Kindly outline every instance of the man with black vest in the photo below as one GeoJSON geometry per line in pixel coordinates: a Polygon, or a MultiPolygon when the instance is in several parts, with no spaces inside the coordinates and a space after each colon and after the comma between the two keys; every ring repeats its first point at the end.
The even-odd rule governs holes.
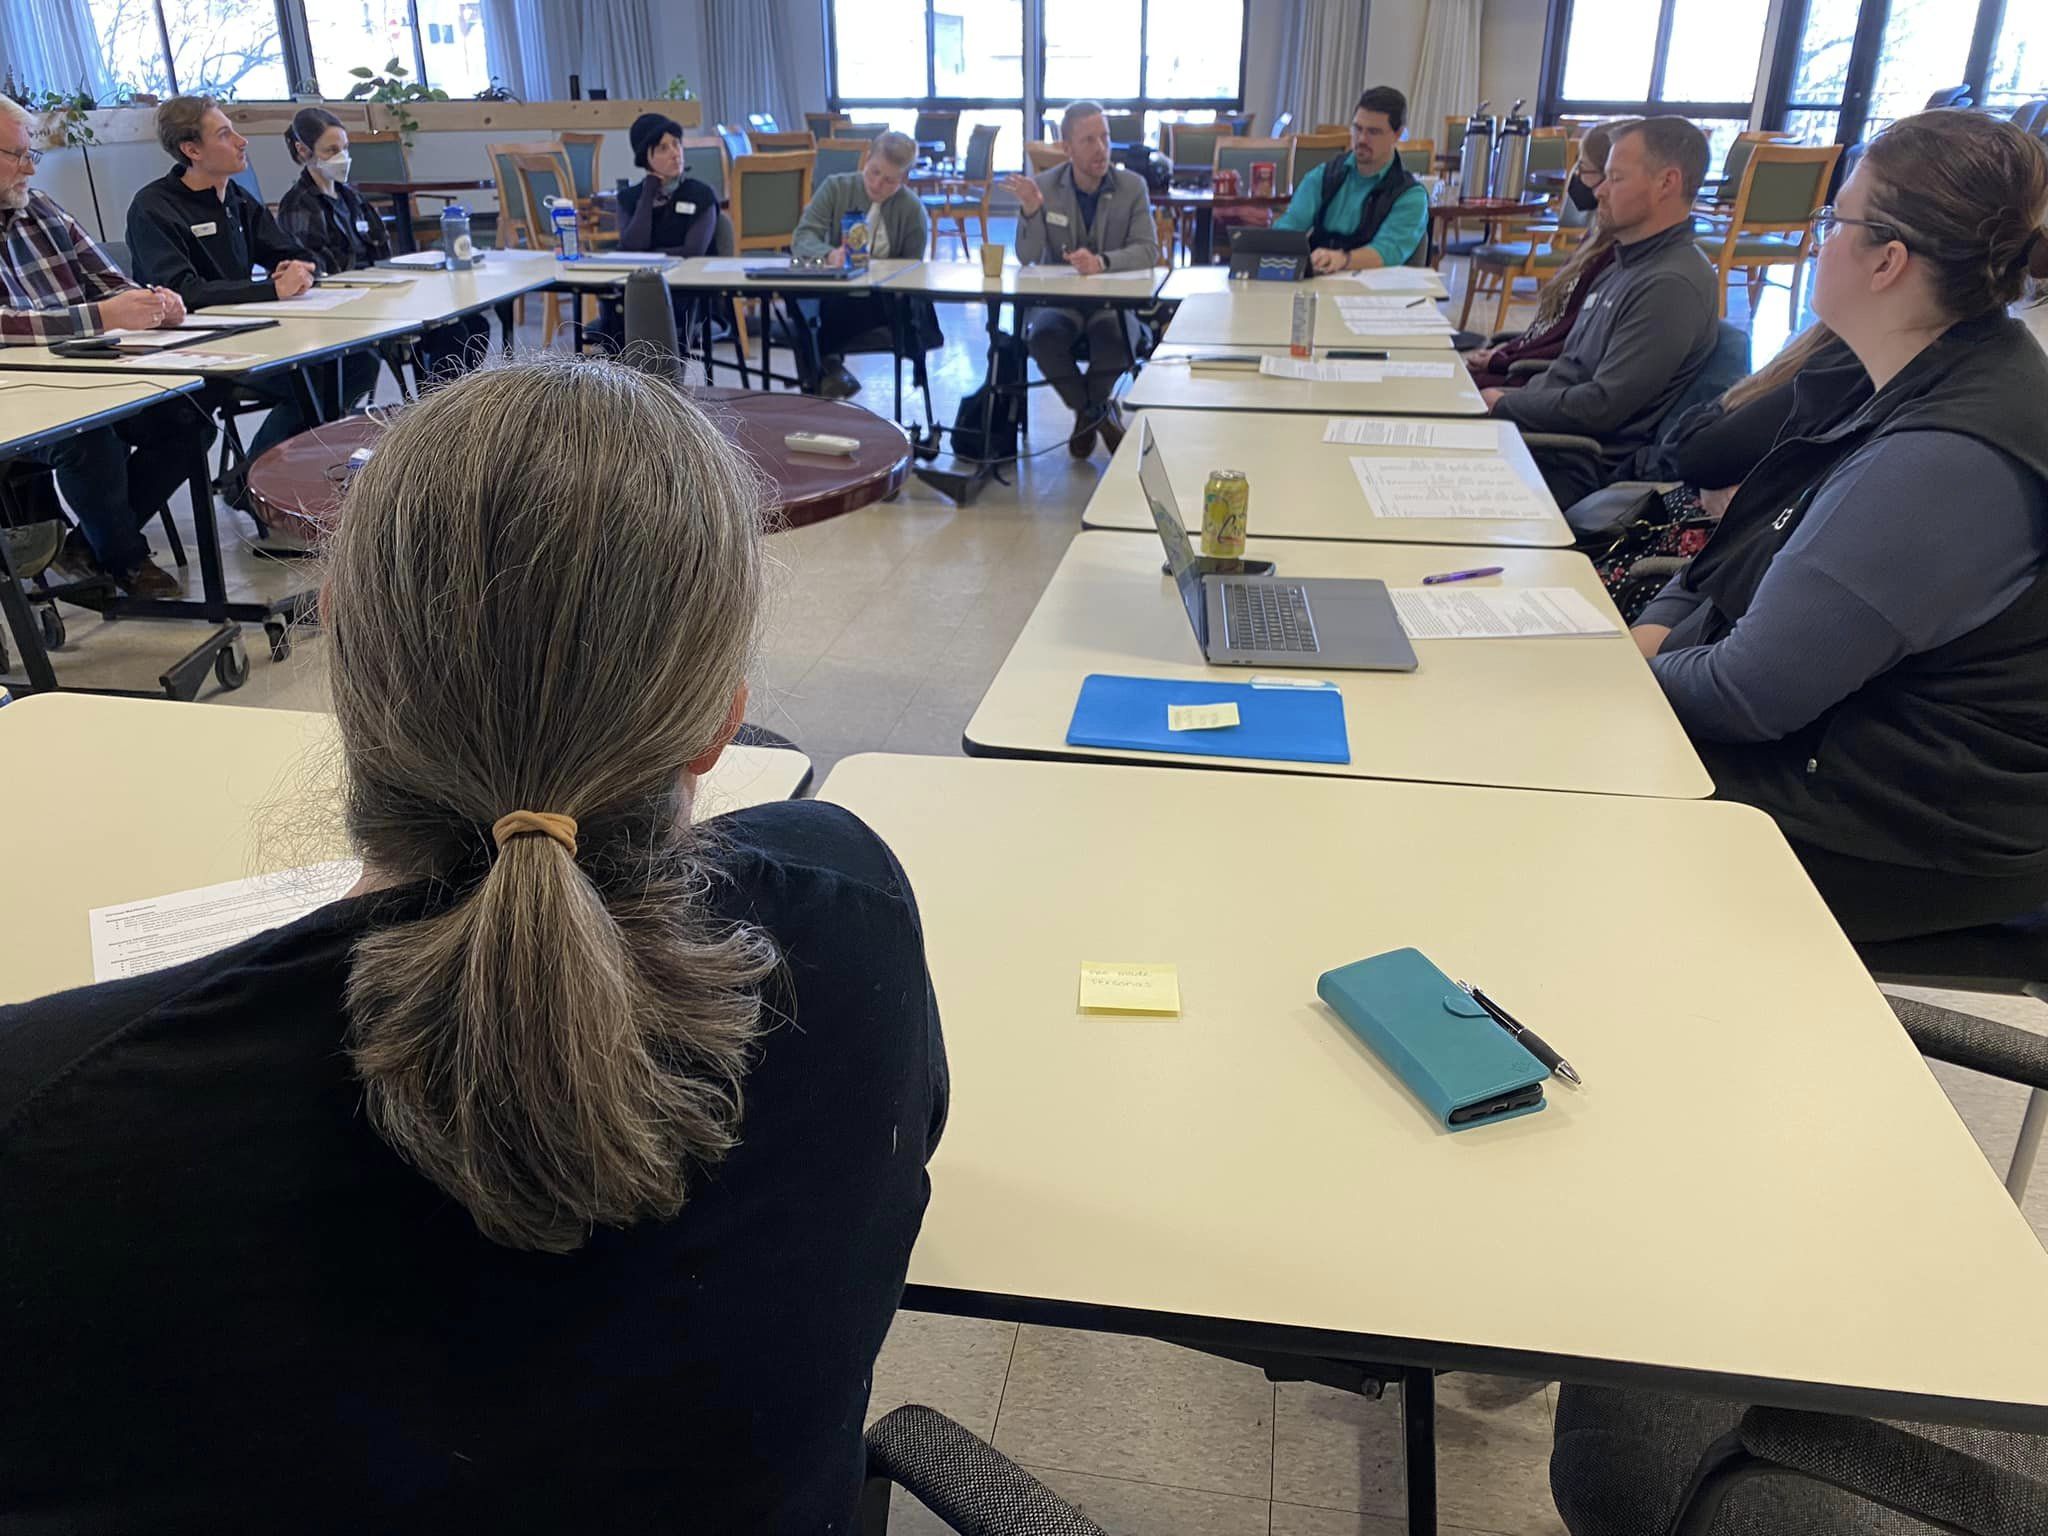
{"type": "Polygon", "coordinates": [[[1312,269],[1319,274],[1406,264],[1422,244],[1428,220],[1429,194],[1401,162],[1397,145],[1406,120],[1407,102],[1400,90],[1382,86],[1369,89],[1360,98],[1350,125],[1350,154],[1328,161],[1300,179],[1289,207],[1274,221],[1275,228],[1309,233],[1312,269]]]}

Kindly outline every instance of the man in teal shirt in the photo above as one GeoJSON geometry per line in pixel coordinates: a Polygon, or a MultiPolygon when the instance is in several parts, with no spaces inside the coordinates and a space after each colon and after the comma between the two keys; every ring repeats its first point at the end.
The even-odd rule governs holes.
{"type": "Polygon", "coordinates": [[[1325,162],[1300,180],[1289,208],[1275,222],[1275,228],[1309,233],[1312,269],[1318,274],[1405,264],[1422,244],[1428,218],[1429,194],[1401,163],[1397,147],[1408,109],[1404,94],[1391,87],[1374,87],[1361,95],[1350,126],[1350,155],[1325,162]]]}

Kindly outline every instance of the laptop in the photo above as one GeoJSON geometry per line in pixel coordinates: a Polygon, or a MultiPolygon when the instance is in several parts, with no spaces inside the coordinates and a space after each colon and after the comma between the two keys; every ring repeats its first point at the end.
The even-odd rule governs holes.
{"type": "Polygon", "coordinates": [[[1291,230],[1244,228],[1233,232],[1230,244],[1230,279],[1300,281],[1308,276],[1311,262],[1308,232],[1291,230]]]}
{"type": "Polygon", "coordinates": [[[1346,670],[1413,671],[1419,664],[1383,582],[1373,579],[1316,579],[1218,574],[1194,552],[1149,423],[1141,418],[1140,483],[1167,553],[1168,563],[1203,655],[1212,664],[1312,667],[1346,670]]]}
{"type": "Polygon", "coordinates": [[[843,283],[866,279],[870,273],[866,266],[843,265],[838,267],[783,261],[746,266],[743,275],[747,280],[778,282],[797,278],[807,282],[843,283]]]}

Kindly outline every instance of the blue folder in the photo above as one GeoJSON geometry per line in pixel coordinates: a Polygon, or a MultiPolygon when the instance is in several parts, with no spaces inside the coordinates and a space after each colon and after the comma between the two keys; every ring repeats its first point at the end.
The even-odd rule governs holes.
{"type": "Polygon", "coordinates": [[[1350,758],[1341,692],[1333,687],[1256,687],[1248,685],[1093,674],[1085,677],[1066,738],[1071,745],[1284,761],[1348,763],[1350,758]],[[1235,727],[1173,732],[1167,728],[1169,705],[1237,703],[1241,723],[1235,727]]]}

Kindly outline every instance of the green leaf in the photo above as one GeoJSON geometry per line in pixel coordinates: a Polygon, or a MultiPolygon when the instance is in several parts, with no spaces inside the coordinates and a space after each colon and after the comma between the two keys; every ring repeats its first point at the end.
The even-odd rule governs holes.
{"type": "Polygon", "coordinates": [[[384,73],[389,74],[402,73],[398,57],[394,55],[384,67],[384,73]]]}
{"type": "Polygon", "coordinates": [[[348,71],[351,77],[366,81],[374,78],[374,72],[366,67],[355,67],[348,71]]]}

